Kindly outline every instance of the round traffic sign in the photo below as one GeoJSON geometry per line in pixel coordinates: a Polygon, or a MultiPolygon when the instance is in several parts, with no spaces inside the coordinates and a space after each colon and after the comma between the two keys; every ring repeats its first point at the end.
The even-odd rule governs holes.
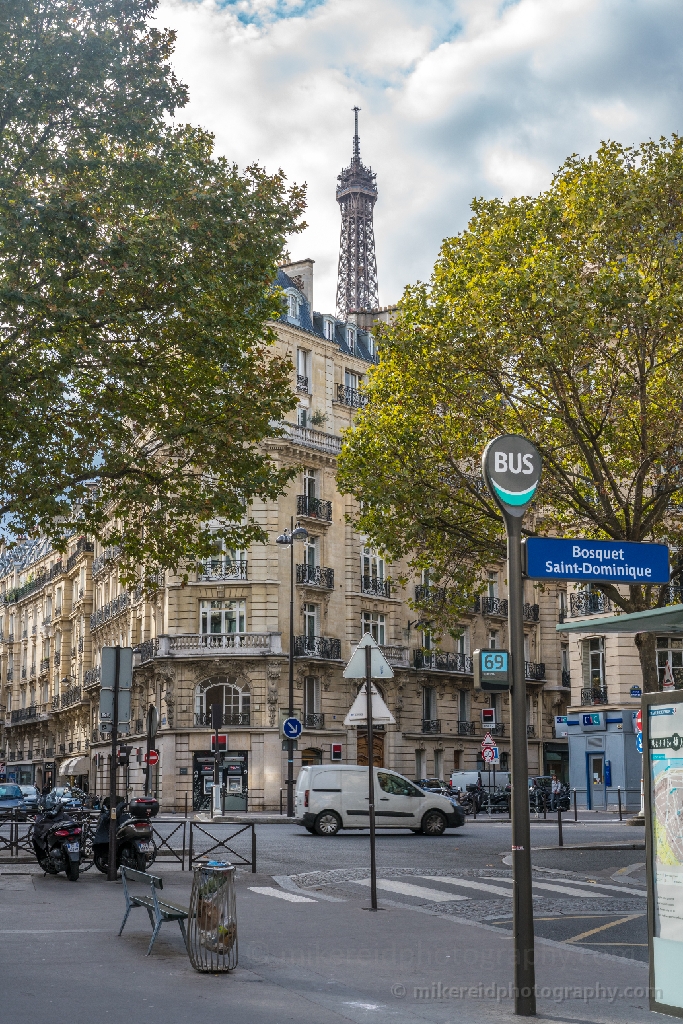
{"type": "Polygon", "coordinates": [[[483,748],[482,753],[483,760],[488,763],[494,759],[494,748],[488,746],[483,748]]]}
{"type": "Polygon", "coordinates": [[[283,724],[283,733],[287,739],[295,740],[302,734],[302,723],[297,717],[288,717],[283,724]]]}
{"type": "Polygon", "coordinates": [[[636,715],[634,723],[637,732],[642,732],[642,710],[639,710],[636,715]]]}
{"type": "Polygon", "coordinates": [[[151,749],[146,756],[147,764],[150,766],[156,766],[159,762],[159,752],[155,749],[151,749]]]}

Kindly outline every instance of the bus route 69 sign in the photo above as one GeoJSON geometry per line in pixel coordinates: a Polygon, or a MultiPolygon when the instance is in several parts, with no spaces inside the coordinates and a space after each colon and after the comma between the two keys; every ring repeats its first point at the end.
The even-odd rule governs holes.
{"type": "Polygon", "coordinates": [[[508,651],[497,649],[478,649],[473,652],[474,688],[490,692],[497,692],[508,691],[511,685],[510,670],[510,656],[508,651]]]}

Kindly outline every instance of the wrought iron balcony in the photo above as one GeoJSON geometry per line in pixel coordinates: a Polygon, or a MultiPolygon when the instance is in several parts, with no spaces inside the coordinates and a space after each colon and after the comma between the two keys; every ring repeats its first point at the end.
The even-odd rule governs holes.
{"type": "Polygon", "coordinates": [[[535,622],[539,621],[540,609],[538,604],[525,603],[523,606],[523,617],[525,621],[535,622]]]}
{"type": "Polygon", "coordinates": [[[304,714],[303,727],[307,729],[323,729],[325,716],[320,713],[311,713],[309,714],[304,714]]]}
{"type": "Polygon", "coordinates": [[[331,522],[332,518],[332,505],[331,501],[305,495],[297,495],[297,515],[317,519],[324,522],[331,522]]]}
{"type": "Polygon", "coordinates": [[[49,670],[50,662],[49,658],[43,658],[40,663],[40,674],[47,673],[49,670]]]}
{"type": "Polygon", "coordinates": [[[63,693],[60,698],[60,708],[63,709],[71,706],[80,703],[82,698],[81,686],[73,686],[63,693]]]}
{"type": "Polygon", "coordinates": [[[294,657],[315,657],[330,660],[341,660],[341,641],[335,638],[304,635],[294,637],[294,657]]]}
{"type": "Polygon", "coordinates": [[[414,652],[414,665],[416,669],[427,669],[446,672],[453,672],[461,674],[473,674],[473,657],[460,653],[429,651],[417,648],[414,652]]]}
{"type": "Polygon", "coordinates": [[[249,577],[247,571],[248,565],[247,560],[239,560],[231,561],[221,558],[213,558],[205,560],[201,571],[198,575],[198,580],[245,580],[249,577]]]}
{"type": "Polygon", "coordinates": [[[61,653],[59,652],[55,652],[53,659],[55,667],[59,667],[61,662],[61,653]]]}
{"type": "Polygon", "coordinates": [[[502,723],[500,723],[495,725],[487,727],[487,731],[489,732],[492,737],[501,737],[505,735],[505,725],[502,723]]]}
{"type": "Polygon", "coordinates": [[[342,384],[337,384],[337,402],[344,405],[354,408],[361,408],[367,405],[367,397],[363,393],[356,389],[342,384]]]}
{"type": "Polygon", "coordinates": [[[441,733],[441,720],[435,719],[422,719],[421,726],[421,731],[424,733],[441,733]]]}
{"type": "Polygon", "coordinates": [[[535,737],[535,726],[531,724],[527,724],[527,737],[531,738],[535,737]]]}
{"type": "Polygon", "coordinates": [[[603,593],[585,592],[581,592],[570,594],[570,616],[581,616],[608,612],[612,610],[611,601],[603,593]]]}
{"type": "Polygon", "coordinates": [[[569,688],[571,684],[570,675],[570,671],[566,669],[563,669],[561,675],[561,682],[563,687],[569,688]]]}
{"type": "MultiPolygon", "coordinates": [[[[242,712],[244,713],[224,714],[223,719],[223,727],[237,726],[248,727],[250,724],[250,712],[242,712]]],[[[207,713],[195,713],[194,718],[194,725],[197,727],[211,727],[211,712],[207,713]]]]}
{"type": "Polygon", "coordinates": [[[389,598],[391,595],[391,586],[388,580],[383,579],[371,576],[363,575],[361,578],[361,592],[365,594],[381,597],[389,598]]]}
{"type": "Polygon", "coordinates": [[[21,678],[24,679],[27,677],[27,670],[24,666],[21,670],[21,678]]]}
{"type": "Polygon", "coordinates": [[[296,389],[297,393],[309,394],[309,378],[303,375],[297,374],[296,389]]]}
{"type": "Polygon", "coordinates": [[[487,616],[504,618],[508,616],[508,600],[495,597],[482,596],[480,600],[480,605],[481,613],[487,616]]]}
{"type": "Polygon", "coordinates": [[[90,617],[90,627],[91,631],[96,629],[128,608],[131,602],[130,595],[127,591],[123,592],[107,604],[95,611],[90,617]]]}
{"type": "Polygon", "coordinates": [[[306,584],[321,587],[332,590],[334,589],[334,569],[318,566],[312,566],[305,563],[296,565],[296,580],[297,584],[306,584]]]}
{"type": "Polygon", "coordinates": [[[83,682],[84,689],[97,685],[101,680],[101,666],[96,666],[85,671],[84,676],[84,684],[83,682]]]}
{"type": "Polygon", "coordinates": [[[426,584],[418,584],[415,588],[415,600],[419,602],[444,602],[446,591],[444,587],[436,587],[426,584]]]}
{"type": "Polygon", "coordinates": [[[463,720],[459,720],[457,723],[457,734],[463,736],[474,736],[476,733],[476,724],[477,723],[463,720]]]}
{"type": "Polygon", "coordinates": [[[157,639],[152,639],[141,642],[134,650],[134,654],[139,655],[139,664],[143,664],[147,662],[152,661],[157,654],[158,650],[158,643],[157,639]]]}
{"type": "Polygon", "coordinates": [[[91,571],[93,579],[102,572],[107,564],[116,559],[121,554],[121,548],[119,545],[107,548],[93,560],[91,571]]]}
{"type": "Polygon", "coordinates": [[[94,543],[86,541],[82,536],[78,541],[75,551],[67,558],[66,571],[68,572],[72,569],[83,552],[94,552],[94,543]]]}
{"type": "Polygon", "coordinates": [[[78,653],[82,653],[84,649],[84,639],[83,637],[79,637],[78,642],[78,653]]]}
{"type": "Polygon", "coordinates": [[[47,713],[47,705],[39,705],[33,704],[27,707],[10,711],[10,724],[13,725],[23,722],[36,720],[46,717],[47,713]]]}
{"type": "Polygon", "coordinates": [[[540,681],[545,679],[545,663],[541,663],[525,662],[525,678],[528,680],[533,680],[540,681]]]}
{"type": "Polygon", "coordinates": [[[581,705],[587,706],[608,704],[607,687],[593,687],[591,688],[581,688],[581,705]]]}

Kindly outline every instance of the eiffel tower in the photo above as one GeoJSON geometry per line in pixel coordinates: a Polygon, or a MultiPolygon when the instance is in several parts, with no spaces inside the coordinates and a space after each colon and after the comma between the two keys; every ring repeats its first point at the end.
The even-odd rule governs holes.
{"type": "Polygon", "coordinates": [[[354,107],[355,129],[351,164],[341,171],[335,196],[340,207],[342,221],[341,226],[337,294],[337,315],[341,320],[347,321],[350,313],[378,309],[379,305],[373,222],[373,210],[377,197],[376,174],[361,162],[358,126],[358,107],[354,107]]]}

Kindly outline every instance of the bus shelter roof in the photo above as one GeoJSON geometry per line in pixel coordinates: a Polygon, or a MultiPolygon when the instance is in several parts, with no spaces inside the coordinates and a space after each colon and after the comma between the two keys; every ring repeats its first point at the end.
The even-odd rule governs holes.
{"type": "Polygon", "coordinates": [[[566,622],[556,625],[556,631],[560,633],[631,633],[652,632],[683,633],[683,603],[644,611],[603,617],[591,616],[591,618],[570,623],[566,622]]]}

